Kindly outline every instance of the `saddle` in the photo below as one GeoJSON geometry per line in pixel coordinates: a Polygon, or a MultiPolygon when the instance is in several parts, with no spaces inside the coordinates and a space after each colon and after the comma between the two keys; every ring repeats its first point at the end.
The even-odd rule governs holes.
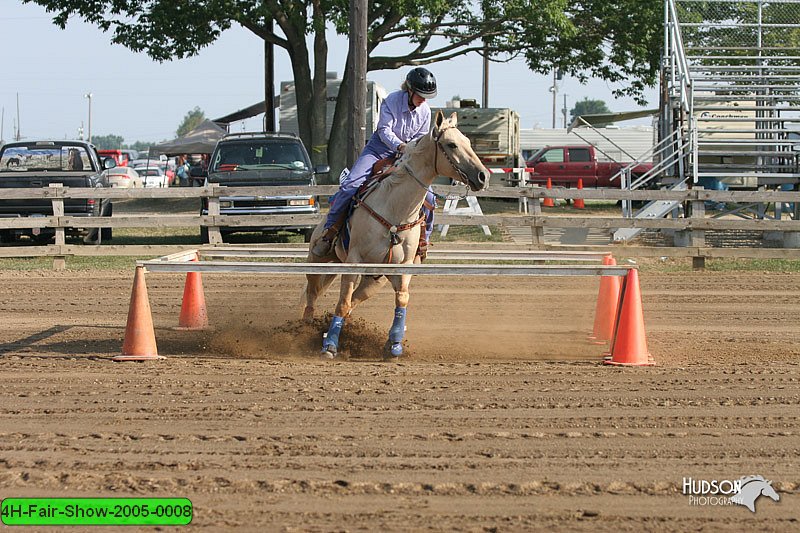
{"type": "Polygon", "coordinates": [[[370,175],[366,181],[368,182],[376,178],[384,177],[392,173],[396,168],[395,162],[399,159],[399,154],[394,155],[394,156],[382,159],[373,164],[370,175]]]}

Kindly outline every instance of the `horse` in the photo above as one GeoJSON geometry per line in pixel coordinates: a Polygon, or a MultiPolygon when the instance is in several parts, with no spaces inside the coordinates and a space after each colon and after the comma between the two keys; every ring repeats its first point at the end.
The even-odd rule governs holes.
{"type": "MultiPolygon", "coordinates": [[[[489,173],[471,147],[469,139],[458,130],[456,112],[447,119],[438,111],[430,132],[407,145],[394,170],[374,185],[366,197],[359,200],[349,220],[350,240],[347,251],[339,238],[327,257],[317,257],[310,251],[324,232],[324,222],[320,223],[312,234],[307,262],[375,263],[414,264],[424,220],[419,214],[429,187],[437,176],[444,176],[465,184],[473,191],[478,191],[487,186],[489,173]]],[[[386,282],[384,277],[363,276],[356,288],[357,274],[343,274],[338,302],[322,348],[322,358],[332,359],[337,356],[340,334],[344,321],[358,305],[375,293],[386,282]]],[[[384,350],[384,358],[401,357],[409,295],[410,275],[387,276],[395,292],[395,315],[384,350]]],[[[308,274],[303,318],[307,323],[313,319],[316,301],[336,278],[335,274],[308,274]]]]}
{"type": "Polygon", "coordinates": [[[730,497],[730,502],[745,506],[752,512],[755,512],[755,502],[757,498],[763,495],[768,497],[775,501],[779,501],[780,497],[771,485],[772,481],[766,480],[761,476],[750,476],[744,477],[739,480],[741,487],[737,494],[730,497]]]}

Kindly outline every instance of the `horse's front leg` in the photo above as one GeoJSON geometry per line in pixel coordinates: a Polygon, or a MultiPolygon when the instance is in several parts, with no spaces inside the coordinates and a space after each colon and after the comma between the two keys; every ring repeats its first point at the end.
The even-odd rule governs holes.
{"type": "Polygon", "coordinates": [[[393,322],[389,332],[389,338],[387,343],[388,355],[392,357],[397,357],[401,356],[403,352],[402,343],[405,333],[406,314],[409,297],[409,286],[412,275],[402,275],[400,276],[392,276],[390,280],[395,291],[395,304],[396,304],[393,322]]]}
{"type": "Polygon", "coordinates": [[[376,279],[374,276],[363,276],[358,286],[355,290],[352,297],[352,305],[351,312],[361,303],[373,296],[387,281],[385,277],[381,276],[376,279]]]}
{"type": "Polygon", "coordinates": [[[344,319],[350,312],[352,308],[352,296],[358,275],[349,274],[341,276],[341,284],[340,297],[336,307],[335,312],[322,346],[322,354],[324,358],[332,359],[337,355],[339,344],[339,336],[344,323],[344,319]]]}

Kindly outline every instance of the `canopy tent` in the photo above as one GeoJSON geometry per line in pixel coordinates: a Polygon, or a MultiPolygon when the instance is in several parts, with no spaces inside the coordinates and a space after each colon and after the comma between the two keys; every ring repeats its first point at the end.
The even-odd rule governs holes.
{"type": "MultiPolygon", "coordinates": [[[[214,119],[214,122],[220,124],[231,124],[231,123],[247,119],[265,113],[266,100],[262,100],[262,101],[239,110],[225,116],[214,119]]],[[[273,100],[275,109],[279,109],[280,99],[280,95],[274,95],[273,100]]]]}
{"type": "Polygon", "coordinates": [[[645,109],[641,110],[620,112],[612,112],[600,114],[589,114],[576,116],[568,128],[568,132],[578,127],[593,127],[597,126],[602,127],[602,125],[645,117],[655,115],[659,112],[659,109],[645,109]]]}
{"type": "Polygon", "coordinates": [[[195,154],[212,153],[218,140],[227,133],[226,129],[221,127],[211,120],[206,119],[194,129],[182,137],[169,141],[157,144],[151,147],[150,154],[164,154],[170,156],[184,154],[195,154]]]}
{"type": "Polygon", "coordinates": [[[657,109],[646,109],[637,111],[615,112],[597,114],[577,115],[567,129],[567,132],[573,133],[587,143],[593,146],[611,160],[615,161],[617,160],[599,147],[582,136],[579,132],[582,128],[586,127],[591,129],[623,153],[632,160],[637,160],[637,158],[629,153],[603,133],[602,126],[617,122],[629,120],[655,115],[660,111],[657,109]]]}

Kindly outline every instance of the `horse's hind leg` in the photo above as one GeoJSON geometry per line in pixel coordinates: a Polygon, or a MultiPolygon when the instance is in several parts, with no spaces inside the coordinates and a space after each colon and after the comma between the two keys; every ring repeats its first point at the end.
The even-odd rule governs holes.
{"type": "Polygon", "coordinates": [[[390,280],[395,291],[395,302],[396,304],[393,322],[389,332],[389,338],[387,342],[388,355],[392,357],[399,357],[403,353],[402,343],[405,333],[406,312],[409,299],[409,292],[408,290],[411,278],[409,274],[399,276],[391,276],[390,280]]]}
{"type": "Polygon", "coordinates": [[[305,292],[305,298],[306,302],[303,314],[303,320],[309,324],[313,319],[316,301],[327,289],[336,278],[336,274],[308,274],[306,276],[307,280],[307,284],[305,292]]]}

